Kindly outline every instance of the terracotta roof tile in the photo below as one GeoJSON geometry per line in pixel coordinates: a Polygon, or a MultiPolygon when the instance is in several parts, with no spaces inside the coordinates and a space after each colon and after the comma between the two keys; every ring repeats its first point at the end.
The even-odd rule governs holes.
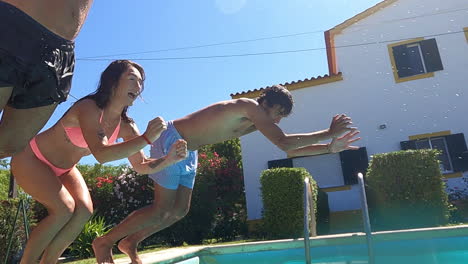
{"type": "MultiPolygon", "coordinates": [[[[312,86],[314,81],[321,81],[327,79],[331,79],[337,77],[341,77],[342,73],[340,71],[339,73],[329,76],[331,75],[326,74],[322,76],[313,77],[302,80],[287,82],[283,84],[279,84],[287,87],[289,86],[296,85],[306,82],[311,82],[311,86],[312,86]]],[[[238,97],[242,95],[257,92],[259,92],[263,90],[271,87],[272,86],[268,86],[260,88],[257,89],[240,92],[234,94],[230,94],[231,97],[238,97]]]]}

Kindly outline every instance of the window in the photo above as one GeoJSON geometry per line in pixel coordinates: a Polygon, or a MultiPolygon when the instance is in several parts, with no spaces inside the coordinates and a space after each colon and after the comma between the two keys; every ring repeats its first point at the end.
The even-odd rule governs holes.
{"type": "Polygon", "coordinates": [[[437,137],[435,138],[430,138],[418,140],[415,142],[416,146],[416,149],[436,149],[441,151],[442,152],[439,156],[440,164],[441,171],[444,173],[448,173],[453,172],[452,165],[450,160],[446,141],[444,137],[437,137]]]}
{"type": "Polygon", "coordinates": [[[275,168],[290,168],[294,167],[293,164],[293,162],[291,158],[289,158],[285,159],[273,160],[268,161],[268,169],[275,168]]]}
{"type": "Polygon", "coordinates": [[[346,150],[339,153],[341,161],[341,164],[344,180],[345,185],[349,185],[358,184],[357,174],[361,171],[364,175],[367,170],[369,161],[368,160],[368,156],[366,147],[362,147],[357,150],[346,150]]]}
{"type": "Polygon", "coordinates": [[[443,66],[435,39],[417,39],[409,41],[401,42],[389,45],[389,51],[394,71],[395,80],[398,82],[407,81],[422,78],[433,77],[433,72],[443,70],[443,66]]]}
{"type": "Polygon", "coordinates": [[[402,150],[413,149],[439,149],[442,153],[439,157],[441,165],[441,171],[444,173],[459,172],[468,171],[468,153],[465,138],[463,133],[453,134],[446,134],[450,131],[445,131],[436,133],[421,135],[416,135],[409,138],[413,140],[399,142],[402,150]]]}

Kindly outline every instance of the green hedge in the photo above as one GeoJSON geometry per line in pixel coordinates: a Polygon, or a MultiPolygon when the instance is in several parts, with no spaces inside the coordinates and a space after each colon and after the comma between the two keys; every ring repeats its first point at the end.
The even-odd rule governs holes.
{"type": "Polygon", "coordinates": [[[368,201],[373,224],[373,230],[384,230],[413,228],[437,226],[447,224],[448,220],[449,212],[448,200],[438,161],[438,152],[434,150],[408,150],[374,155],[370,164],[366,177],[367,191],[369,196],[368,201]]]}
{"type": "Polygon", "coordinates": [[[262,197],[264,210],[263,213],[263,230],[268,238],[295,238],[303,236],[303,203],[304,179],[308,177],[312,186],[312,192],[314,203],[316,205],[317,197],[317,185],[305,168],[276,168],[263,171],[260,179],[261,183],[262,197]]]}

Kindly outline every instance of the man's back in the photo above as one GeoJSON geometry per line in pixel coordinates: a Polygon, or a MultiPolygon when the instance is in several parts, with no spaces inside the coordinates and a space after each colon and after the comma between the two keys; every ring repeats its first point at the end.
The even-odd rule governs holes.
{"type": "Polygon", "coordinates": [[[255,107],[258,105],[254,100],[248,99],[236,99],[216,103],[191,114],[174,121],[174,125],[183,138],[187,141],[188,149],[195,150],[201,146],[220,142],[247,134],[256,130],[255,126],[246,116],[247,107],[255,107]]]}

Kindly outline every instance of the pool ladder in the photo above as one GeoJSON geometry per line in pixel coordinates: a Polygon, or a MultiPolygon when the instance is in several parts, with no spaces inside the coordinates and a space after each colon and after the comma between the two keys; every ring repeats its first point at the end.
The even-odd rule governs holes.
{"type": "Polygon", "coordinates": [[[363,219],[364,229],[365,229],[367,245],[368,253],[369,264],[375,264],[375,257],[373,249],[373,243],[370,222],[368,208],[366,195],[365,191],[364,178],[362,173],[358,173],[358,180],[360,192],[361,200],[361,207],[363,219]]]}
{"type": "MultiPolygon", "coordinates": [[[[311,264],[310,244],[309,235],[310,237],[310,232],[309,228],[310,224],[309,214],[312,210],[311,218],[315,219],[315,215],[312,208],[310,211],[312,202],[311,204],[312,199],[309,181],[309,177],[306,177],[304,181],[304,195],[303,199],[304,213],[304,246],[305,250],[306,264],[311,264]]],[[[314,233],[315,235],[315,230],[314,233]]]]}
{"type": "MultiPolygon", "coordinates": [[[[375,257],[373,249],[373,243],[369,215],[366,195],[365,191],[364,178],[362,173],[358,173],[358,180],[360,192],[361,199],[361,206],[364,226],[368,251],[368,264],[375,264],[375,257]]],[[[303,199],[304,211],[304,246],[305,250],[306,264],[311,264],[310,243],[310,238],[309,240],[310,232],[309,228],[310,224],[309,217],[309,213],[312,212],[312,219],[315,220],[315,215],[311,207],[312,203],[312,198],[309,181],[309,178],[306,177],[304,181],[304,195],[303,199]]],[[[314,233],[315,236],[315,230],[314,233]]]]}

